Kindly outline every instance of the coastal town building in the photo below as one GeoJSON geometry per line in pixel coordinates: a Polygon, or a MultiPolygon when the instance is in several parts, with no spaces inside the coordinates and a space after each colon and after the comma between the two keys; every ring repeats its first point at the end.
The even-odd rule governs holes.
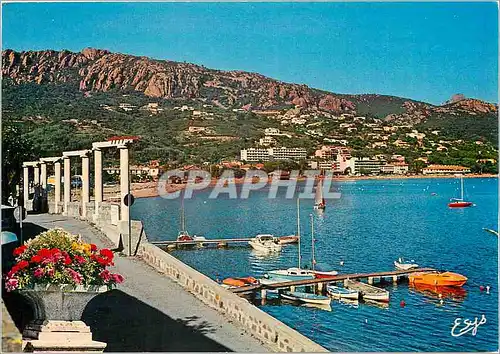
{"type": "Polygon", "coordinates": [[[382,166],[381,165],[380,171],[381,173],[392,174],[407,174],[408,172],[408,164],[404,163],[400,163],[394,162],[396,163],[386,164],[382,166]]]}
{"type": "Polygon", "coordinates": [[[352,174],[356,175],[363,174],[376,174],[380,173],[382,166],[386,164],[384,160],[375,159],[367,157],[357,157],[349,159],[349,165],[352,174]]]}
{"type": "Polygon", "coordinates": [[[470,168],[462,166],[452,165],[440,165],[434,164],[436,165],[430,165],[422,169],[422,173],[425,174],[446,174],[467,173],[471,173],[470,168]]]}
{"type": "Polygon", "coordinates": [[[262,146],[269,146],[274,145],[278,142],[271,136],[267,136],[267,135],[263,138],[259,139],[259,145],[262,146]]]}
{"type": "Polygon", "coordinates": [[[256,148],[242,149],[240,152],[240,156],[241,160],[251,162],[263,161],[280,160],[293,160],[297,161],[299,160],[306,159],[307,155],[306,149],[302,148],[296,148],[279,147],[275,148],[270,148],[266,149],[262,148],[256,148]]]}

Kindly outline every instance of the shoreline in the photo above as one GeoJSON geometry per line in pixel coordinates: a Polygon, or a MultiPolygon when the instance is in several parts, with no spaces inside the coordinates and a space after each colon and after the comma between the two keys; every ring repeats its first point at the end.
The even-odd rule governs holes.
{"type": "MultiPolygon", "coordinates": [[[[354,181],[373,180],[399,180],[406,179],[437,179],[456,178],[452,175],[386,175],[382,176],[355,176],[335,177],[331,180],[338,182],[346,181],[350,182],[354,181]]],[[[157,182],[145,182],[141,183],[131,183],[131,191],[135,198],[151,198],[158,197],[159,195],[157,187],[157,182]]],[[[166,192],[171,193],[179,191],[183,189],[187,186],[186,182],[181,184],[166,184],[166,192]]],[[[464,175],[464,178],[498,178],[498,175],[494,174],[471,174],[467,175],[464,175]]],[[[232,182],[237,185],[244,183],[245,178],[235,178],[232,182]]],[[[215,186],[218,180],[213,178],[210,183],[206,188],[215,186]]],[[[306,177],[299,177],[296,181],[304,181],[306,177]]],[[[273,178],[268,178],[268,184],[272,179],[273,178]]]]}

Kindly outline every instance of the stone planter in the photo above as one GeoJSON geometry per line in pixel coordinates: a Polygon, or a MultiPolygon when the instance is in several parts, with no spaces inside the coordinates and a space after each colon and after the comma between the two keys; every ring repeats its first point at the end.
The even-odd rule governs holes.
{"type": "Polygon", "coordinates": [[[81,319],[84,309],[93,297],[108,290],[107,286],[84,286],[62,285],[36,285],[31,289],[23,289],[18,292],[29,300],[34,310],[34,320],[23,330],[23,345],[24,351],[35,352],[102,352],[106,346],[106,343],[93,341],[90,328],[81,319]]]}
{"type": "Polygon", "coordinates": [[[34,308],[34,320],[38,322],[40,321],[49,320],[75,321],[80,320],[86,306],[95,296],[108,290],[107,286],[84,286],[62,285],[36,285],[31,289],[23,289],[18,292],[29,300],[34,308]]]}

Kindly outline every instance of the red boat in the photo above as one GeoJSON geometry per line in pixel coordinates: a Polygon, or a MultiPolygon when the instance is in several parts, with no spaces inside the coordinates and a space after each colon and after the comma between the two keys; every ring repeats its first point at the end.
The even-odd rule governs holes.
{"type": "Polygon", "coordinates": [[[447,205],[451,208],[457,208],[468,207],[472,205],[473,204],[472,202],[462,201],[455,201],[451,202],[447,205]]]}
{"type": "Polygon", "coordinates": [[[455,198],[451,199],[451,202],[447,205],[451,208],[458,208],[469,207],[473,205],[473,203],[464,200],[464,193],[463,180],[463,176],[461,175],[459,175],[461,180],[461,198],[455,198]]]}

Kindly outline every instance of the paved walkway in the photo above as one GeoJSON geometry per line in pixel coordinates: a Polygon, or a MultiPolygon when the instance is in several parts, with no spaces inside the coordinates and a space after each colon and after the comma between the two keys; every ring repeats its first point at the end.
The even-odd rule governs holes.
{"type": "MultiPolygon", "coordinates": [[[[222,315],[204,304],[181,287],[137,258],[121,257],[116,253],[114,271],[125,276],[125,282],[116,289],[94,298],[86,308],[83,319],[92,328],[94,340],[108,342],[107,351],[115,352],[126,351],[148,352],[159,351],[187,351],[191,352],[206,351],[266,352],[271,351],[255,338],[246,333],[243,329],[228,320],[222,315]]],[[[80,234],[86,242],[93,242],[99,247],[114,248],[104,235],[86,223],[75,219],[57,215],[41,214],[43,215],[29,215],[25,222],[25,231],[32,230],[40,231],[40,227],[46,228],[61,227],[75,234],[80,234]]]]}

